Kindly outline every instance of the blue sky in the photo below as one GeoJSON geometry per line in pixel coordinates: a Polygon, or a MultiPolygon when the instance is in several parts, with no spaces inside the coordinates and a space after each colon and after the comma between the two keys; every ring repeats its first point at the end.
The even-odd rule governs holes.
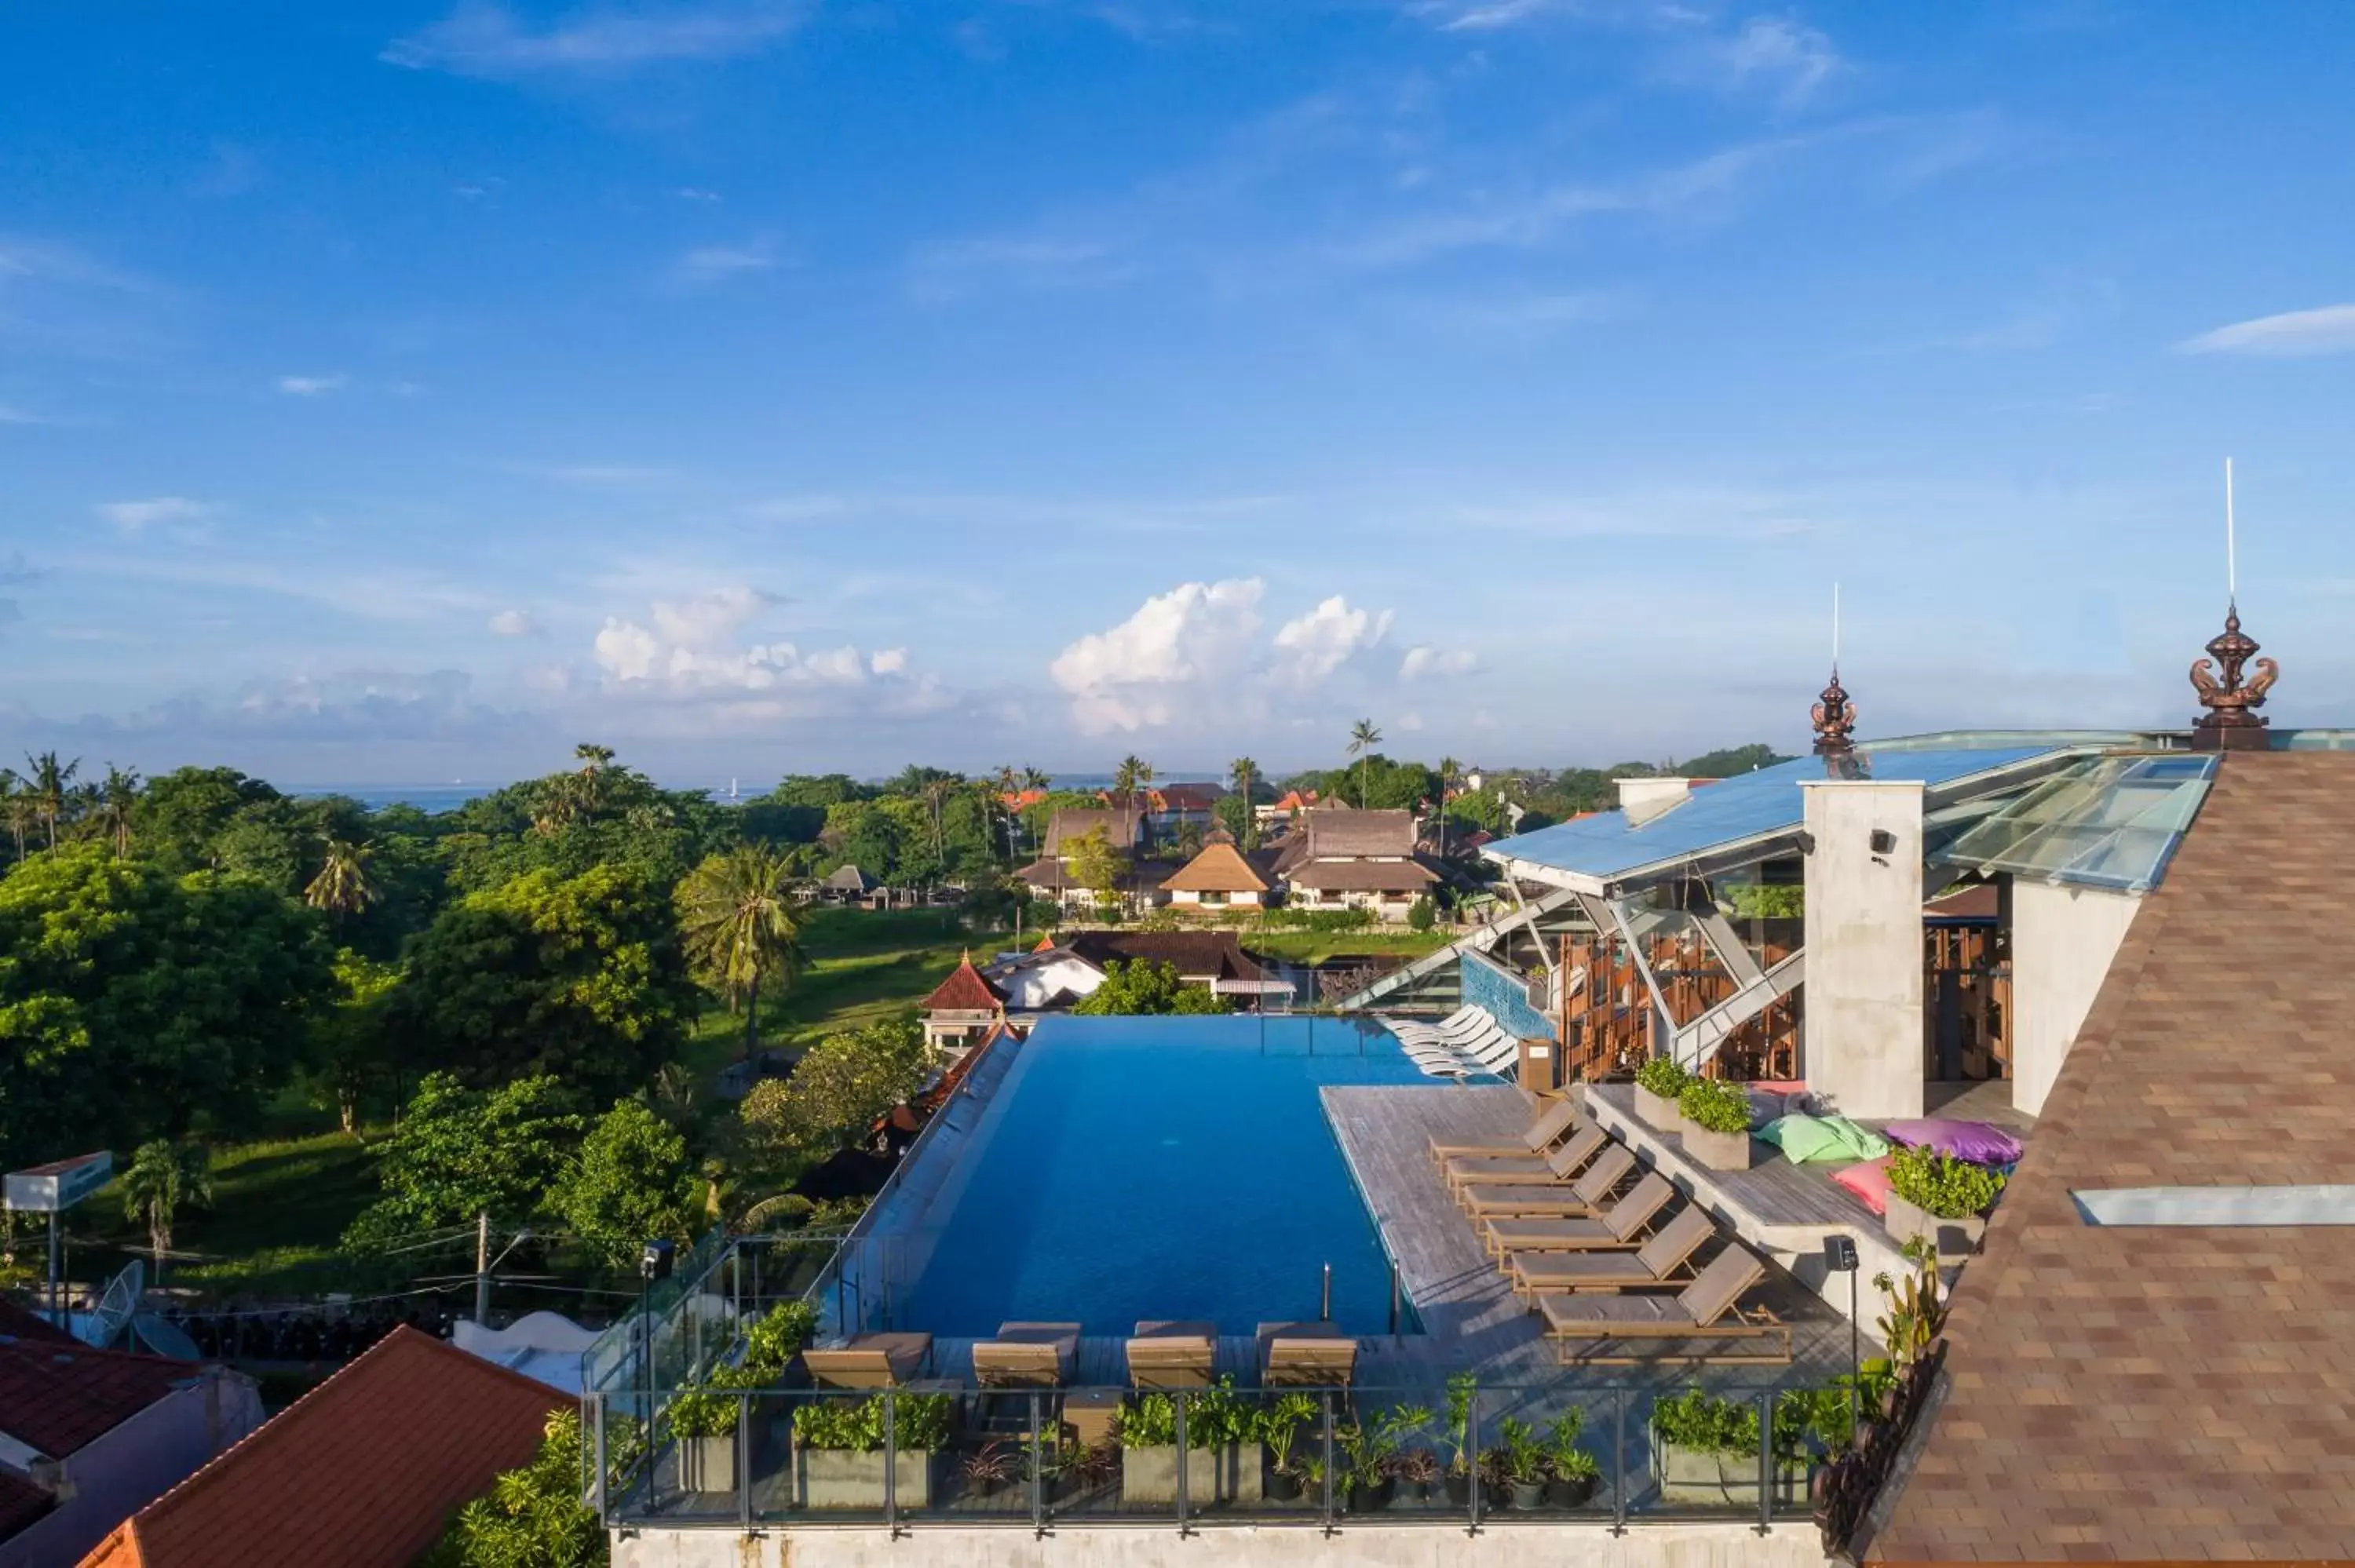
{"type": "Polygon", "coordinates": [[[2276,723],[2355,722],[2355,175],[2347,9],[2048,4],[1785,8],[1664,0],[680,0],[666,5],[71,4],[12,6],[0,93],[0,738],[145,767],[226,761],[290,781],[414,781],[537,773],[591,736],[676,780],[908,761],[1093,768],[1132,749],[1177,772],[1250,751],[1273,768],[1334,759],[1349,719],[1372,715],[1396,752],[1548,766],[1801,736],[1828,657],[1829,583],[1844,583],[1843,670],[1870,734],[1966,725],[2184,723],[2188,663],[2222,610],[2222,459],[2237,458],[2247,625],[2284,663],[2276,723]]]}

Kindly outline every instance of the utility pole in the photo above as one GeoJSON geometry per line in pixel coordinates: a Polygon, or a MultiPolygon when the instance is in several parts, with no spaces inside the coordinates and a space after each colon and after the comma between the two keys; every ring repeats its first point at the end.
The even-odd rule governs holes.
{"type": "Polygon", "coordinates": [[[490,1290],[488,1243],[488,1215],[486,1210],[478,1211],[478,1226],[474,1318],[478,1329],[487,1330],[490,1290]]]}

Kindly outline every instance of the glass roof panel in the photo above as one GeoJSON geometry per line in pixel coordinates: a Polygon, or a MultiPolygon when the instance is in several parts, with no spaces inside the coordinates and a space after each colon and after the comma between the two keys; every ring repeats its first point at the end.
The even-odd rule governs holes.
{"type": "MultiPolygon", "coordinates": [[[[1615,809],[1494,842],[1485,853],[1539,870],[1551,870],[1603,880],[1800,826],[1805,810],[1801,783],[1826,778],[1824,762],[1811,756],[1712,783],[1696,785],[1686,800],[1636,826],[1615,809]]],[[[1919,780],[1934,789],[2070,747],[2043,744],[1986,748],[1904,748],[1884,751],[1876,745],[1859,746],[1876,780],[1919,780]]]]}
{"type": "Polygon", "coordinates": [[[1958,835],[1939,855],[1946,863],[1986,871],[2004,871],[2044,880],[2142,892],[2157,885],[2204,799],[2217,765],[2214,756],[2170,755],[2094,758],[2035,787],[1997,813],[1958,835]]]}

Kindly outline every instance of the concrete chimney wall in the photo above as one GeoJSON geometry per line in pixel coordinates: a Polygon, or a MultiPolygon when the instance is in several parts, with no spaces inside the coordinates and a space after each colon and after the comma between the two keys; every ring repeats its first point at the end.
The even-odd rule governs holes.
{"type": "Polygon", "coordinates": [[[1923,1112],[1923,785],[1918,781],[1838,780],[1803,781],[1804,824],[1815,845],[1805,858],[1806,953],[1804,1069],[1808,1086],[1845,1116],[1881,1118],[1919,1118],[1923,1112]],[[1891,835],[1892,847],[1878,853],[1870,847],[1876,831],[1891,835]]]}
{"type": "Polygon", "coordinates": [[[1639,825],[1658,816],[1688,798],[1691,780],[1687,778],[1648,777],[1645,778],[1625,778],[1615,780],[1620,806],[1631,825],[1639,825]]]}

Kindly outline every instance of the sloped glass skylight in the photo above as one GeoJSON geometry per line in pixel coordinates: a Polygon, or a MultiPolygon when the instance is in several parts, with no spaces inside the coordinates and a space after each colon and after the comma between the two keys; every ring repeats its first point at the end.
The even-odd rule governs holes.
{"type": "Polygon", "coordinates": [[[1948,843],[1939,858],[1956,868],[2006,872],[2033,879],[2140,893],[2157,886],[2214,778],[2217,758],[2174,753],[2091,758],[2037,786],[1948,843]]]}

